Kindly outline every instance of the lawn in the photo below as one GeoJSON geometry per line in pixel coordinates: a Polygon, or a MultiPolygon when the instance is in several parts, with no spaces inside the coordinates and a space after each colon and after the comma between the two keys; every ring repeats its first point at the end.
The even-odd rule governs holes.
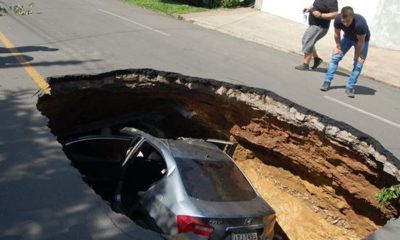
{"type": "Polygon", "coordinates": [[[182,1],[172,0],[123,0],[123,1],[131,3],[151,9],[165,13],[171,15],[177,15],[196,12],[206,11],[208,10],[207,8],[197,7],[191,6],[186,3],[182,1]]]}

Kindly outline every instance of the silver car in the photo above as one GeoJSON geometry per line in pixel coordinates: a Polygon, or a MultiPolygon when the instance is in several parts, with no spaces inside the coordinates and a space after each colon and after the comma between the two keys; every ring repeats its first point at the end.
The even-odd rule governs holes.
{"type": "Polygon", "coordinates": [[[123,128],[120,135],[102,135],[81,137],[70,140],[64,142],[64,150],[67,155],[80,170],[86,182],[90,185],[106,200],[110,202],[114,210],[124,213],[140,224],[169,237],[178,234],[190,239],[247,240],[272,239],[274,234],[275,212],[259,195],[229,155],[220,149],[215,143],[230,144],[222,141],[207,141],[199,139],[179,138],[174,140],[157,138],[134,128],[123,128]]]}

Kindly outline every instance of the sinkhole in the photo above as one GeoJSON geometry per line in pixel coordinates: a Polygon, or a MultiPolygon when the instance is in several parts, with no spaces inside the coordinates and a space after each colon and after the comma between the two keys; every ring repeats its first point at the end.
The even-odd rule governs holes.
{"type": "MultiPolygon", "coordinates": [[[[52,94],[39,97],[37,108],[49,119],[48,126],[60,142],[88,133],[99,134],[115,133],[124,127],[135,127],[158,137],[167,138],[187,137],[204,139],[213,138],[227,140],[237,143],[233,158],[261,195],[275,210],[279,224],[290,239],[360,239],[376,231],[391,218],[399,216],[399,206],[389,202],[383,207],[379,207],[373,196],[379,189],[398,183],[400,179],[400,162],[378,142],[371,137],[342,122],[336,121],[298,105],[267,90],[236,85],[208,79],[204,79],[148,69],[128,69],[93,75],[78,75],[48,78],[52,94]]],[[[116,184],[115,173],[111,167],[71,163],[81,172],[83,179],[105,200],[110,202],[116,184]],[[86,177],[91,174],[98,176],[101,181],[92,181],[86,177]]]]}

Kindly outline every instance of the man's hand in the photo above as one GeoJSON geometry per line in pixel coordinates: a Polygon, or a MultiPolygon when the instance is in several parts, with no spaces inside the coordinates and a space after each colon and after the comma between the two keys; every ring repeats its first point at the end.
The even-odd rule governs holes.
{"type": "Polygon", "coordinates": [[[322,14],[320,11],[314,10],[313,12],[312,10],[312,14],[315,16],[313,17],[320,18],[322,14]]]}
{"type": "Polygon", "coordinates": [[[333,55],[341,53],[341,49],[337,47],[336,46],[333,50],[333,55]]]}
{"type": "Polygon", "coordinates": [[[365,60],[362,56],[359,56],[357,60],[360,64],[364,64],[365,60]]]}

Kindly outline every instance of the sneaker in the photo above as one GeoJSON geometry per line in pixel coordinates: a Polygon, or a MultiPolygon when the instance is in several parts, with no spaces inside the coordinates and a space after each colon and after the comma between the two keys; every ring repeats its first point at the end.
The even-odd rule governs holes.
{"type": "Polygon", "coordinates": [[[317,68],[323,61],[321,58],[317,57],[318,58],[314,58],[314,63],[312,67],[310,67],[314,70],[317,69],[317,68]]]}
{"type": "Polygon", "coordinates": [[[354,88],[352,89],[346,87],[346,88],[345,92],[348,97],[353,98],[355,97],[355,89],[354,88]]]}
{"type": "Polygon", "coordinates": [[[330,82],[326,82],[326,80],[320,88],[321,91],[327,91],[328,90],[330,86],[330,82]]]}
{"type": "Polygon", "coordinates": [[[303,71],[307,71],[310,70],[309,65],[305,63],[302,63],[304,64],[295,67],[295,69],[303,71]]]}

